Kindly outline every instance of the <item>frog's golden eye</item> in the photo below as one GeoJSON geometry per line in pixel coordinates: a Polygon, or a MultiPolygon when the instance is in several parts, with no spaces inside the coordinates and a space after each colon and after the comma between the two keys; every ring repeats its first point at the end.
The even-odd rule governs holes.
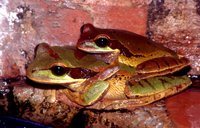
{"type": "Polygon", "coordinates": [[[101,37],[95,40],[95,44],[99,47],[105,47],[109,45],[109,40],[105,37],[101,37]]]}
{"type": "Polygon", "coordinates": [[[65,67],[59,66],[53,66],[51,67],[51,71],[54,75],[59,76],[61,76],[68,72],[68,71],[65,67]]]}

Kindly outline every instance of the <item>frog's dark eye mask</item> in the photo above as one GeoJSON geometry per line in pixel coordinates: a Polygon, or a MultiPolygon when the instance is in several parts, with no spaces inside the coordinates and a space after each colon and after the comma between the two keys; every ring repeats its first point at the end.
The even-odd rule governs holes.
{"type": "Polygon", "coordinates": [[[69,74],[67,75],[73,78],[76,79],[84,78],[83,79],[92,77],[98,73],[91,70],[82,68],[69,68],[61,66],[57,66],[55,65],[50,68],[50,69],[53,74],[57,76],[62,76],[66,74],[69,74]]]}

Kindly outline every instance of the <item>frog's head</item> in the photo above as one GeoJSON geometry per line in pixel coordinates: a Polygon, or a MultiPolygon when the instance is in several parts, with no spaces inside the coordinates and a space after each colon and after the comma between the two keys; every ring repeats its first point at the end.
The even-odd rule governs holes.
{"type": "Polygon", "coordinates": [[[36,82],[48,84],[66,84],[77,83],[85,81],[86,78],[92,76],[90,75],[95,75],[96,72],[90,70],[83,67],[83,65],[86,65],[83,59],[83,62],[78,60],[74,55],[74,50],[72,49],[64,49],[61,47],[50,47],[48,44],[44,43],[40,43],[36,48],[36,52],[34,61],[29,65],[28,64],[27,73],[27,77],[32,80],[36,82]]]}
{"type": "Polygon", "coordinates": [[[113,40],[111,36],[109,31],[106,31],[106,29],[102,29],[94,27],[93,25],[88,23],[83,25],[80,30],[81,34],[77,44],[77,48],[83,51],[91,53],[106,53],[115,52],[119,52],[119,50],[118,49],[113,47],[113,44],[117,44],[118,43],[114,43],[118,40],[113,40]]]}

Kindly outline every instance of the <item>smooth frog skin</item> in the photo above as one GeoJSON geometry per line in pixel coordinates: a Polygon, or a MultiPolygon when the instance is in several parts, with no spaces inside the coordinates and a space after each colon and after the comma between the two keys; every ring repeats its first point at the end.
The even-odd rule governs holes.
{"type": "Polygon", "coordinates": [[[90,53],[94,53],[99,58],[105,60],[105,56],[107,61],[110,59],[115,60],[112,58],[118,58],[119,62],[136,68],[137,74],[143,74],[143,75],[136,76],[133,78],[137,81],[150,77],[156,76],[160,76],[172,73],[181,69],[189,65],[189,60],[176,54],[175,52],[157,43],[150,40],[143,36],[137,34],[122,30],[112,29],[102,29],[94,27],[92,24],[86,24],[81,27],[81,34],[77,44],[77,48],[86,52],[90,53]]]}
{"type": "MultiPolygon", "coordinates": [[[[190,79],[186,76],[177,77],[171,76],[149,78],[134,84],[130,84],[130,86],[126,86],[127,81],[135,74],[135,68],[124,64],[119,64],[121,65],[114,67],[109,65],[113,65],[97,59],[94,56],[82,53],[77,53],[75,49],[73,48],[50,46],[44,43],[38,45],[36,49],[36,55],[34,61],[28,66],[27,73],[27,77],[32,80],[36,82],[43,83],[43,86],[47,86],[51,87],[51,83],[52,85],[59,84],[67,88],[64,89],[59,89],[59,92],[63,93],[73,102],[84,107],[92,109],[110,110],[119,109],[131,109],[138,106],[142,106],[153,102],[168,96],[179,92],[188,87],[191,83],[190,79]],[[66,68],[64,73],[60,72],[63,70],[58,70],[59,72],[56,72],[54,68],[51,68],[55,66],[60,66],[66,68]],[[126,96],[130,92],[126,92],[126,87],[128,87],[134,97],[131,98],[126,96]],[[90,72],[84,72],[81,76],[77,74],[81,74],[80,70],[70,70],[73,69],[84,69],[90,72]]],[[[54,103],[56,99],[56,88],[44,91],[45,95],[48,99],[50,103],[54,103]]]]}
{"type": "MultiPolygon", "coordinates": [[[[64,87],[68,88],[68,97],[74,102],[81,105],[91,105],[96,101],[101,98],[108,88],[110,86],[104,80],[108,78],[114,74],[119,70],[119,66],[110,67],[110,65],[102,61],[97,60],[94,56],[83,53],[74,48],[68,47],[60,47],[56,46],[52,47],[45,43],[42,43],[37,46],[35,58],[33,62],[28,66],[27,71],[27,77],[33,81],[44,84],[50,86],[55,84],[64,86],[64,87]],[[89,94],[95,90],[97,90],[95,94],[90,97],[85,97],[89,94]]],[[[52,89],[45,94],[49,96],[48,98],[51,103],[55,102],[56,98],[55,97],[55,90],[52,89]]]]}

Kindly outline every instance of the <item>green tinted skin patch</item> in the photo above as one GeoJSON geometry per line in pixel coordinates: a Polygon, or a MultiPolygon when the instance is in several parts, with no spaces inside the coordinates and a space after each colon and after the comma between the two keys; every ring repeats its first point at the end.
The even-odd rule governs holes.
{"type": "Polygon", "coordinates": [[[91,104],[95,102],[96,100],[97,102],[97,100],[103,93],[104,91],[108,89],[109,85],[107,82],[103,81],[98,81],[94,83],[92,87],[91,85],[91,89],[90,87],[86,93],[85,93],[83,97],[86,104],[91,104]]]}
{"type": "Polygon", "coordinates": [[[186,75],[184,76],[168,76],[156,77],[150,78],[143,80],[140,81],[135,83],[130,83],[129,87],[128,85],[129,91],[132,93],[128,94],[132,97],[133,96],[139,96],[139,97],[151,95],[158,93],[162,93],[163,91],[171,88],[178,87],[178,86],[183,84],[190,83],[191,81],[186,75]]]}

